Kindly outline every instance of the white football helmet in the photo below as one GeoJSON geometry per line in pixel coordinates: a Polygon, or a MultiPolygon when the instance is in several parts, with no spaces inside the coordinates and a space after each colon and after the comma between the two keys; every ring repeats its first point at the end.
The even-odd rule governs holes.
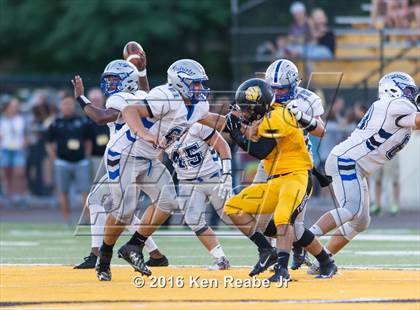
{"type": "Polygon", "coordinates": [[[286,59],[279,59],[274,62],[268,67],[266,71],[265,78],[266,82],[270,84],[275,94],[275,102],[280,103],[284,103],[295,98],[297,86],[299,85],[300,81],[298,69],[294,63],[286,59]],[[282,94],[276,93],[275,89],[283,89],[286,91],[282,94]]]}
{"type": "Polygon", "coordinates": [[[402,72],[392,72],[385,75],[380,79],[378,91],[380,100],[386,98],[391,99],[404,97],[408,99],[414,103],[417,92],[417,87],[415,82],[413,78],[409,74],[402,72]]]}
{"type": "Polygon", "coordinates": [[[138,81],[139,77],[137,68],[132,64],[128,61],[119,59],[111,62],[107,65],[101,77],[101,88],[105,96],[109,96],[116,93],[121,92],[128,92],[133,93],[138,90],[138,81]],[[117,77],[117,81],[109,81],[108,77],[112,77],[117,77]]]}
{"type": "Polygon", "coordinates": [[[208,80],[205,70],[201,64],[196,61],[189,59],[182,59],[175,62],[168,68],[167,73],[168,84],[178,91],[182,97],[189,99],[194,104],[201,100],[207,100],[209,93],[209,88],[204,87],[204,84],[200,91],[196,91],[192,88],[194,83],[202,83],[208,80]]]}

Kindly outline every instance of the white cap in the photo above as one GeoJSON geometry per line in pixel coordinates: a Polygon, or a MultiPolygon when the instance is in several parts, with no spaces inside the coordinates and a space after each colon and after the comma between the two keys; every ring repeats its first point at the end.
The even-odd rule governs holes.
{"type": "Polygon", "coordinates": [[[306,9],[303,3],[298,1],[294,1],[290,7],[290,13],[293,14],[299,13],[301,12],[305,12],[306,10],[306,9]]]}

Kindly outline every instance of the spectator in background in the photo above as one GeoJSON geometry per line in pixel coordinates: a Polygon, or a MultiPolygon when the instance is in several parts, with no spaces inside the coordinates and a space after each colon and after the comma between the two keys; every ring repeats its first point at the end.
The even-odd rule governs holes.
{"type": "Polygon", "coordinates": [[[318,49],[328,48],[329,52],[325,51],[318,51],[318,53],[323,53],[325,58],[332,58],[335,54],[335,47],[336,43],[335,40],[335,36],[332,30],[328,26],[328,20],[326,14],[321,8],[317,8],[312,11],[311,18],[311,37],[313,41],[317,46],[318,49]]]}
{"type": "Polygon", "coordinates": [[[51,194],[52,182],[47,182],[47,178],[46,174],[53,169],[45,169],[47,158],[46,159],[45,140],[45,132],[48,126],[44,123],[54,115],[54,109],[51,105],[44,96],[40,101],[34,102],[32,109],[32,114],[28,130],[28,151],[26,173],[27,174],[28,186],[31,194],[38,196],[45,196],[51,194]]]}
{"type": "Polygon", "coordinates": [[[81,205],[83,210],[90,184],[89,157],[91,153],[92,145],[90,138],[89,125],[85,119],[75,114],[75,101],[72,95],[68,94],[63,94],[60,103],[60,110],[61,114],[55,119],[46,132],[46,149],[49,156],[54,162],[56,187],[59,196],[60,206],[65,220],[68,225],[72,225],[71,218],[69,197],[70,187],[72,184],[81,194],[82,198],[81,205]]]}
{"type": "Polygon", "coordinates": [[[306,13],[306,9],[303,3],[297,1],[291,4],[290,11],[293,17],[293,22],[289,25],[288,34],[288,40],[290,44],[303,45],[310,40],[311,34],[310,27],[310,23],[306,13]]]}
{"type": "MultiPolygon", "coordinates": [[[[91,176],[93,181],[98,180],[104,175],[106,171],[103,162],[103,156],[105,152],[106,146],[109,140],[109,127],[106,125],[99,125],[88,119],[90,126],[92,143],[91,172],[91,176]]],[[[89,99],[95,107],[103,109],[105,108],[105,99],[102,92],[99,88],[92,88],[88,93],[88,97],[89,99]]]]}
{"type": "Polygon", "coordinates": [[[26,145],[25,130],[25,121],[20,112],[20,104],[18,98],[11,98],[5,105],[0,118],[0,158],[1,180],[3,186],[3,191],[7,199],[11,199],[12,204],[20,204],[24,202],[24,196],[26,192],[26,187],[25,172],[26,160],[25,149],[26,145]]]}

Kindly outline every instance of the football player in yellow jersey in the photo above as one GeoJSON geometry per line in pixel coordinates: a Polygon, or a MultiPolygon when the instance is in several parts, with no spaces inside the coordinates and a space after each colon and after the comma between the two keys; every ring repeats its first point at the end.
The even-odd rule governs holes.
{"type": "Polygon", "coordinates": [[[227,116],[227,126],[231,136],[237,144],[251,155],[259,159],[264,159],[264,168],[268,175],[267,183],[254,184],[246,188],[226,202],[224,210],[243,233],[249,237],[258,247],[260,258],[250,273],[250,277],[259,274],[275,263],[275,274],[268,279],[272,282],[290,279],[287,267],[292,243],[295,241],[316,257],[320,264],[320,277],[331,277],[337,269],[333,261],[325,251],[319,241],[309,230],[305,229],[298,235],[293,226],[295,221],[301,214],[311,193],[312,188],[310,171],[312,167],[312,162],[305,143],[302,129],[300,129],[293,114],[283,104],[273,104],[273,94],[270,86],[263,79],[250,79],[241,84],[236,93],[235,100],[242,113],[241,118],[232,113],[227,116]],[[270,244],[261,232],[255,230],[256,225],[255,216],[261,214],[274,214],[274,220],[277,231],[277,249],[272,248],[270,244]],[[258,126],[254,126],[254,134],[248,132],[248,139],[241,133],[242,122],[249,124],[259,122],[258,126]]]}

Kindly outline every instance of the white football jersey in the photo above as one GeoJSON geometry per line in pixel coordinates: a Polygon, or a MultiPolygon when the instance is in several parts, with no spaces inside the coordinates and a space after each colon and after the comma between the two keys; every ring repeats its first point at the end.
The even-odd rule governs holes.
{"type": "MultiPolygon", "coordinates": [[[[153,117],[141,118],[144,127],[149,130],[150,134],[157,136],[159,142],[164,138],[165,144],[170,145],[180,137],[184,135],[190,126],[208,115],[209,105],[207,101],[201,101],[196,104],[189,107],[185,105],[184,101],[178,92],[167,84],[153,88],[147,95],[144,101],[147,105],[153,117]]],[[[111,139],[109,144],[111,151],[137,157],[142,157],[150,159],[155,159],[159,154],[160,150],[155,148],[153,145],[141,139],[136,137],[126,123],[111,139]]]]}
{"type": "MultiPolygon", "coordinates": [[[[139,103],[139,100],[144,99],[147,95],[146,91],[138,90],[134,94],[125,92],[121,92],[114,94],[107,98],[105,105],[107,109],[111,108],[121,112],[126,105],[134,104],[139,103]]],[[[118,131],[122,128],[125,123],[120,113],[116,122],[111,122],[107,124],[110,130],[110,138],[118,131]]]]}
{"type": "Polygon", "coordinates": [[[408,142],[411,135],[412,129],[400,127],[396,124],[399,118],[403,116],[410,115],[417,112],[416,107],[408,100],[400,97],[396,99],[384,99],[375,101],[371,106],[350,136],[346,140],[334,147],[331,153],[338,156],[348,158],[355,160],[367,176],[381,167],[388,161],[392,159],[408,142]]]}
{"type": "Polygon", "coordinates": [[[168,151],[172,160],[178,179],[182,180],[189,179],[194,179],[201,176],[204,176],[221,171],[221,166],[218,155],[207,142],[215,133],[215,129],[209,127],[195,122],[189,129],[185,136],[174,143],[168,151]]]}

